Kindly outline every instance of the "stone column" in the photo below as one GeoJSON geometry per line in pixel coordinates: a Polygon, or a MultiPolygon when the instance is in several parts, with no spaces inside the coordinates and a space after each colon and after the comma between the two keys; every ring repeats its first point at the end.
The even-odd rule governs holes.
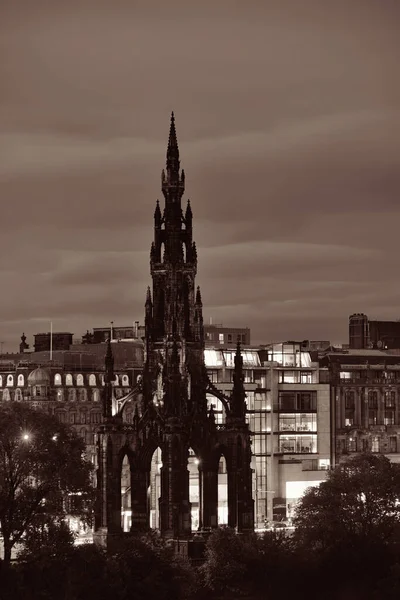
{"type": "Polygon", "coordinates": [[[217,468],[211,468],[209,464],[201,464],[200,467],[201,488],[202,496],[200,504],[202,509],[202,524],[205,529],[212,528],[216,528],[218,525],[218,472],[217,468]]]}
{"type": "Polygon", "coordinates": [[[190,536],[191,532],[191,505],[189,501],[189,472],[187,467],[188,455],[188,450],[183,443],[182,436],[178,433],[168,434],[166,436],[163,449],[161,475],[160,520],[160,528],[162,535],[168,538],[177,539],[190,536]]]}
{"type": "Polygon", "coordinates": [[[132,518],[131,531],[133,532],[149,530],[149,520],[150,516],[149,512],[148,491],[150,483],[150,471],[132,470],[131,473],[131,502],[132,518]]]}

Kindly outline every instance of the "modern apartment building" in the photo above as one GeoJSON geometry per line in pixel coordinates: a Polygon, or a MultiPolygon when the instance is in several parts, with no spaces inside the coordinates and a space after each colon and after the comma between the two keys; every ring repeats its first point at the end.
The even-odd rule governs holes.
{"type": "MultiPolygon", "coordinates": [[[[247,418],[252,434],[253,470],[253,497],[255,501],[255,526],[261,528],[268,521],[283,520],[292,516],[295,504],[307,488],[324,480],[331,464],[330,410],[330,388],[328,380],[328,370],[320,368],[318,362],[312,362],[309,352],[303,351],[301,342],[287,342],[267,346],[261,349],[244,349],[242,353],[245,371],[245,385],[247,397],[247,418]]],[[[234,350],[208,347],[205,351],[205,361],[209,376],[216,388],[228,395],[232,388],[232,375],[234,363],[234,350]]],[[[209,394],[208,403],[214,406],[217,422],[224,423],[225,416],[222,402],[209,394]]]]}

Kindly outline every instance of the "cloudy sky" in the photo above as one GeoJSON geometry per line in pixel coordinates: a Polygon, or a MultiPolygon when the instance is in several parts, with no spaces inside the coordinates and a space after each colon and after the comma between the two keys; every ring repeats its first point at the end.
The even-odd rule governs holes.
{"type": "Polygon", "coordinates": [[[2,4],[0,11],[0,277],[0,338],[9,352],[17,346],[22,330],[29,336],[48,329],[51,319],[55,330],[69,330],[80,336],[89,328],[109,324],[124,325],[143,318],[155,200],[160,197],[160,172],[164,164],[170,112],[175,110],[182,165],[186,173],[187,196],[192,203],[199,256],[198,282],[202,289],[206,319],[232,326],[250,326],[254,342],[308,338],[347,342],[347,319],[352,312],[366,312],[371,318],[400,319],[400,80],[398,73],[400,38],[400,2],[396,0],[204,0],[200,2],[152,0],[19,0],[2,4]]]}

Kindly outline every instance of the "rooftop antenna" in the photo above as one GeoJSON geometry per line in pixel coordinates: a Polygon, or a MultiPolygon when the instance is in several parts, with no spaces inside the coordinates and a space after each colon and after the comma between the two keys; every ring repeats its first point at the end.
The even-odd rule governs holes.
{"type": "Polygon", "coordinates": [[[111,321],[110,336],[110,341],[114,340],[113,339],[113,323],[115,322],[111,321]]]}
{"type": "Polygon", "coordinates": [[[52,320],[50,323],[50,361],[52,361],[53,349],[53,337],[52,320]]]}

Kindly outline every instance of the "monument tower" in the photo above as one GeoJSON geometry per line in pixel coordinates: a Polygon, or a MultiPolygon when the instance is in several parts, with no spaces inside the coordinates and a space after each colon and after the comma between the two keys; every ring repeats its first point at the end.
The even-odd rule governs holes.
{"type": "Polygon", "coordinates": [[[158,447],[161,452],[159,515],[159,528],[162,535],[171,539],[189,539],[192,533],[188,462],[189,450],[197,457],[199,473],[199,531],[217,527],[218,485],[218,467],[221,456],[227,461],[228,525],[240,531],[252,530],[254,526],[254,510],[252,496],[251,445],[250,434],[245,417],[246,406],[243,379],[243,363],[239,343],[236,349],[233,391],[230,397],[225,396],[213,386],[208,377],[204,361],[204,337],[201,293],[195,282],[197,271],[197,252],[192,229],[193,216],[190,201],[183,212],[182,199],[185,189],[185,173],[181,169],[174,114],[172,112],[167,150],[166,169],[162,171],[161,184],[164,201],[163,210],[157,200],[154,216],[154,240],[151,246],[150,261],[152,288],[148,287],[145,305],[145,361],[141,382],[124,400],[117,402],[112,393],[113,369],[111,342],[107,347],[105,374],[103,421],[98,432],[97,504],[95,530],[95,540],[106,542],[108,538],[121,533],[121,467],[126,456],[129,462],[131,488],[132,532],[146,530],[149,526],[149,492],[152,456],[158,447]],[[207,396],[211,394],[219,398],[225,408],[225,423],[216,424],[212,405],[207,408],[207,396]],[[125,408],[130,401],[134,404],[134,416],[131,423],[125,419],[125,408]]]}

